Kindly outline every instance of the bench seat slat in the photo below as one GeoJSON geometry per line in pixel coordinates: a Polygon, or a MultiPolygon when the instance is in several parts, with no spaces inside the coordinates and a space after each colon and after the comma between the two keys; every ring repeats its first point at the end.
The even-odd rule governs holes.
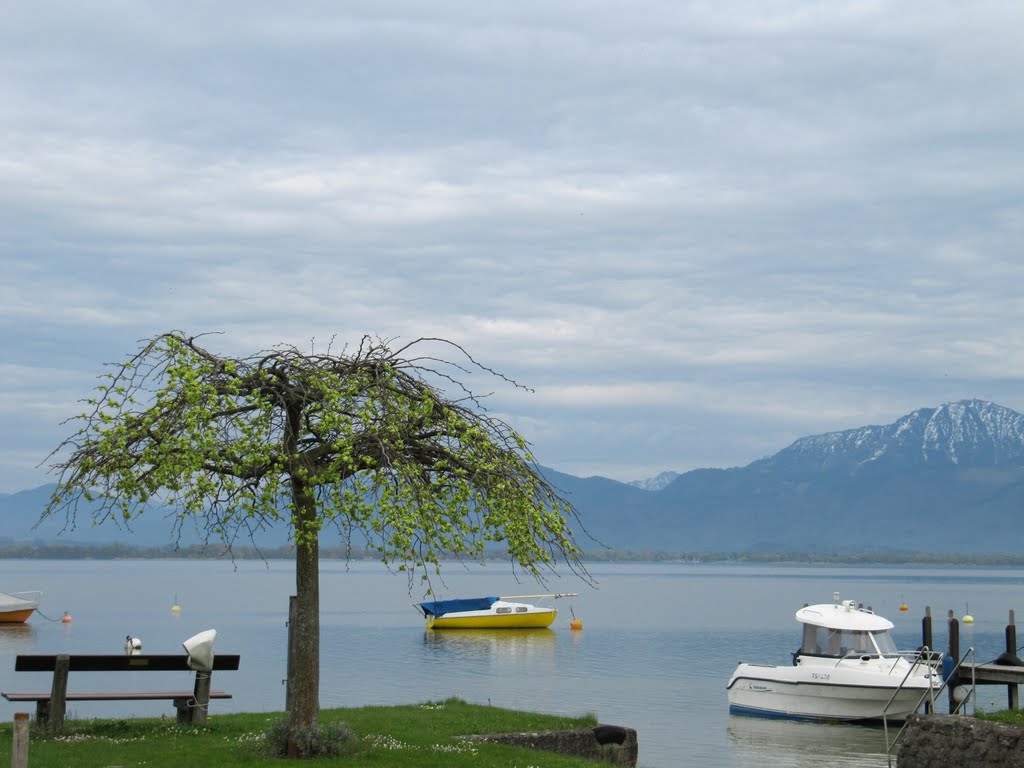
{"type": "MultiPolygon", "coordinates": [[[[129,700],[170,700],[193,697],[193,691],[141,691],[119,692],[96,691],[92,692],[66,692],[66,701],[106,701],[129,700]]],[[[45,701],[51,698],[50,692],[2,692],[2,697],[10,701],[45,701]]],[[[210,699],[232,699],[232,694],[222,691],[210,691],[210,699]]]]}

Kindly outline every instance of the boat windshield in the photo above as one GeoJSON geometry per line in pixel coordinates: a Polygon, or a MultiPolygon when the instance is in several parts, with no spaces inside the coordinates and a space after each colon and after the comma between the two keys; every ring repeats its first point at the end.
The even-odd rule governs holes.
{"type": "Polygon", "coordinates": [[[899,655],[896,645],[889,631],[883,631],[871,633],[880,654],[884,656],[892,656],[899,655]]]}
{"type": "Polygon", "coordinates": [[[800,650],[801,654],[840,658],[865,655],[897,655],[897,649],[888,631],[875,632],[833,629],[805,624],[803,642],[800,650]]]}

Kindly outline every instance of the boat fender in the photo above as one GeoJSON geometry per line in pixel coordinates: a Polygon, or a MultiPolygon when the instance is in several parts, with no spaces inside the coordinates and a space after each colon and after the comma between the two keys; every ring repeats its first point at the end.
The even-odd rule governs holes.
{"type": "Polygon", "coordinates": [[[943,682],[947,681],[953,671],[954,665],[954,658],[948,653],[942,657],[942,678],[943,682]]]}

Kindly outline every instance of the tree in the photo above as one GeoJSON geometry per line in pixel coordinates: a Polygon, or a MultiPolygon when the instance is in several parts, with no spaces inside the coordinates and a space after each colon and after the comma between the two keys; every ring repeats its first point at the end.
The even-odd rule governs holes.
{"type": "Polygon", "coordinates": [[[303,351],[284,345],[243,358],[216,354],[177,330],[144,341],[134,355],[103,376],[85,411],[69,420],[79,428],[50,454],[60,481],[42,516],[63,514],[72,527],[81,504],[87,501],[94,523],[110,520],[125,526],[157,500],[174,510],[174,530],[179,539],[185,522],[194,521],[206,541],[222,541],[229,552],[234,542],[279,521],[290,525],[296,560],[296,609],[291,686],[290,732],[315,728],[319,704],[319,543],[321,530],[332,525],[348,540],[356,533],[394,569],[418,574],[430,592],[430,575],[440,573],[441,558],[483,559],[490,546],[503,545],[512,562],[540,581],[560,560],[586,579],[569,521],[576,513],[536,469],[526,440],[503,421],[492,416],[462,379],[481,373],[518,388],[520,384],[479,363],[459,345],[443,339],[422,338],[392,350],[390,341],[365,337],[355,349],[303,351]]]}

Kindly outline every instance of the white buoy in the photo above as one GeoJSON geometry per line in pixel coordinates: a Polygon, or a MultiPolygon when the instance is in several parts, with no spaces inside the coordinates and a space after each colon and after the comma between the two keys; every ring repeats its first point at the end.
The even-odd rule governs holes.
{"type": "Polygon", "coordinates": [[[123,646],[126,654],[129,655],[139,655],[142,651],[142,642],[140,638],[134,637],[128,635],[123,646]]]}

